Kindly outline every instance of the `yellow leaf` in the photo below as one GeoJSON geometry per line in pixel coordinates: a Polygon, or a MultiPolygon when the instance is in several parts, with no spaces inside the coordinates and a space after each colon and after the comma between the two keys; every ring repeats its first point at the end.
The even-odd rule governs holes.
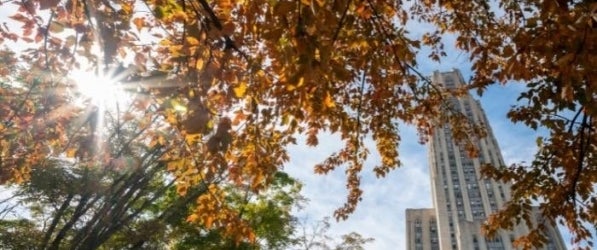
{"type": "Polygon", "coordinates": [[[203,69],[203,67],[204,61],[201,59],[197,59],[195,67],[197,67],[195,68],[199,70],[203,69]]]}
{"type": "Polygon", "coordinates": [[[197,221],[199,217],[198,216],[197,214],[190,214],[192,215],[188,216],[186,221],[191,223],[197,221]]]}
{"type": "Polygon", "coordinates": [[[168,46],[172,44],[172,41],[171,41],[167,39],[164,39],[160,41],[159,44],[159,45],[164,46],[168,46]]]}
{"type": "Polygon", "coordinates": [[[171,124],[176,125],[178,123],[178,119],[175,113],[173,112],[167,112],[166,115],[166,121],[167,121],[171,124]]]}
{"type": "Polygon", "coordinates": [[[292,91],[299,87],[303,86],[304,84],[304,77],[300,77],[296,85],[291,84],[287,84],[286,87],[287,91],[292,91]]]}
{"type": "Polygon", "coordinates": [[[304,83],[304,77],[300,77],[300,78],[297,84],[297,87],[301,87],[304,83]]]}
{"type": "Polygon", "coordinates": [[[233,89],[236,96],[236,97],[240,98],[244,96],[246,92],[247,86],[245,82],[241,82],[238,86],[233,89]]]}
{"type": "Polygon", "coordinates": [[[197,140],[198,142],[200,138],[200,134],[189,134],[185,136],[185,139],[188,144],[192,144],[196,142],[197,140]]]}
{"type": "Polygon", "coordinates": [[[186,38],[187,43],[191,46],[195,46],[199,45],[199,40],[198,40],[194,37],[189,36],[189,37],[186,38]]]}
{"type": "Polygon", "coordinates": [[[66,156],[69,158],[74,158],[76,154],[77,150],[73,148],[69,149],[68,149],[66,153],[66,156]]]}
{"type": "Polygon", "coordinates": [[[121,9],[124,13],[129,14],[133,12],[133,4],[129,3],[124,3],[120,5],[121,9]]]}
{"type": "Polygon", "coordinates": [[[187,108],[183,103],[176,99],[171,99],[170,102],[171,106],[174,111],[183,113],[187,111],[187,108]]]}
{"type": "Polygon", "coordinates": [[[324,105],[329,108],[334,108],[336,106],[334,101],[330,93],[328,92],[326,92],[326,96],[324,100],[324,105]]]}

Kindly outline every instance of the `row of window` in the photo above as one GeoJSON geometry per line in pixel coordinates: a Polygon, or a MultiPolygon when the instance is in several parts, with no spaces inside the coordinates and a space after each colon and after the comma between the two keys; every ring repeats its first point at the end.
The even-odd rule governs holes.
{"type": "MultiPolygon", "coordinates": [[[[431,249],[435,249],[439,250],[439,243],[437,231],[437,225],[436,220],[432,219],[430,220],[429,221],[429,232],[431,243],[431,249]]],[[[422,249],[423,227],[421,219],[417,218],[414,222],[415,230],[415,249],[422,249]]]]}

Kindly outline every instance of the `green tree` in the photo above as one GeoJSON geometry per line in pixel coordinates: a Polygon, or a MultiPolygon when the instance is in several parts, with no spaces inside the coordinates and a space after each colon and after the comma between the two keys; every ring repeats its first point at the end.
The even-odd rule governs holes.
{"type": "Polygon", "coordinates": [[[43,237],[43,233],[36,228],[34,224],[30,221],[24,219],[20,220],[0,220],[0,243],[4,249],[35,249],[38,245],[37,239],[43,237]]]}
{"type": "Polygon", "coordinates": [[[206,187],[190,189],[186,196],[179,196],[174,188],[164,180],[165,168],[157,173],[147,173],[144,168],[138,168],[135,173],[129,173],[106,171],[98,172],[85,168],[83,173],[77,173],[78,169],[65,166],[55,162],[52,166],[34,168],[29,181],[15,187],[15,195],[12,202],[21,204],[17,209],[23,210],[15,218],[0,220],[0,243],[10,249],[61,249],[65,248],[80,249],[122,249],[126,248],[141,249],[153,248],[200,249],[282,249],[292,243],[290,236],[294,230],[295,220],[290,211],[303,199],[299,193],[301,185],[281,171],[277,174],[272,185],[267,189],[267,193],[257,196],[246,196],[247,192],[243,190],[230,190],[230,197],[225,201],[239,210],[239,215],[246,219],[255,231],[257,241],[253,242],[238,242],[233,239],[225,238],[219,231],[189,223],[185,218],[194,208],[193,200],[206,192],[206,187]],[[133,191],[140,181],[130,177],[141,174],[151,179],[152,184],[143,186],[138,190],[139,196],[118,195],[109,189],[120,188],[133,191]],[[137,203],[127,208],[118,208],[121,203],[137,203]],[[144,200],[151,200],[152,204],[148,205],[144,200]],[[121,183],[122,178],[129,180],[121,183]]]}

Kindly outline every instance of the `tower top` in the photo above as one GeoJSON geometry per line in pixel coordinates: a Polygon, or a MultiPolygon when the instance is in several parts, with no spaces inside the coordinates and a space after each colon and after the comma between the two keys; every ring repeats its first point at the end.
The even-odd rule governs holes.
{"type": "Polygon", "coordinates": [[[448,89],[455,89],[455,88],[463,86],[467,84],[464,79],[459,69],[453,68],[452,71],[444,71],[446,72],[434,71],[433,74],[432,79],[431,79],[433,83],[438,84],[448,89]]]}

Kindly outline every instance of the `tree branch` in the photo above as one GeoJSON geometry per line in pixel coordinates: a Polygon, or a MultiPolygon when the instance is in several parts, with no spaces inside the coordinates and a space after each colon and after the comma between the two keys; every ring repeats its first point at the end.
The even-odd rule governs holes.
{"type": "Polygon", "coordinates": [[[347,15],[350,5],[352,2],[352,0],[349,0],[347,3],[342,15],[339,22],[338,26],[335,31],[333,36],[331,46],[333,50],[333,46],[337,39],[342,28],[344,24],[345,19],[347,15]]]}
{"type": "Polygon", "coordinates": [[[40,249],[45,249],[56,227],[66,210],[70,205],[71,200],[75,197],[73,193],[69,193],[69,194],[56,213],[53,217],[53,219],[49,227],[46,232],[41,245],[40,249]]]}

